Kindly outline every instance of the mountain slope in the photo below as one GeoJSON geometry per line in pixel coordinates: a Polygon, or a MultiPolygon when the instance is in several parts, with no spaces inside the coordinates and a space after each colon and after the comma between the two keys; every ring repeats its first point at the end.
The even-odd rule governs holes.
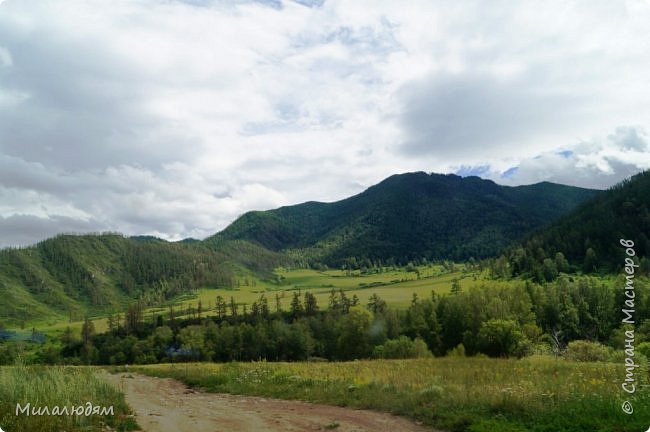
{"type": "Polygon", "coordinates": [[[97,235],[65,235],[46,240],[30,248],[0,250],[0,320],[0,324],[18,324],[35,319],[47,320],[68,317],[79,319],[85,315],[120,309],[135,299],[141,299],[151,305],[203,286],[232,286],[236,275],[251,268],[258,272],[267,272],[287,261],[284,257],[243,241],[229,241],[216,245],[173,243],[150,237],[128,238],[118,234],[97,235]],[[256,265],[252,265],[244,257],[254,257],[256,265]]]}
{"type": "Polygon", "coordinates": [[[431,259],[462,259],[492,256],[517,239],[570,211],[579,203],[595,195],[597,191],[547,183],[515,187],[500,186],[491,181],[473,177],[462,178],[454,175],[428,174],[420,172],[392,176],[356,196],[333,203],[309,202],[268,211],[249,212],[207,241],[211,242],[218,238],[247,240],[276,251],[287,250],[301,253],[311,260],[338,265],[352,257],[358,259],[406,261],[424,257],[431,259]]]}
{"type": "Polygon", "coordinates": [[[596,271],[615,271],[624,264],[625,250],[619,243],[620,239],[628,239],[634,242],[636,255],[642,259],[644,273],[650,272],[650,267],[647,258],[650,248],[650,170],[636,175],[601,193],[592,199],[587,201],[551,225],[531,235],[523,241],[522,247],[513,250],[509,256],[515,274],[534,271],[547,258],[554,259],[560,251],[573,267],[587,272],[596,271]]]}

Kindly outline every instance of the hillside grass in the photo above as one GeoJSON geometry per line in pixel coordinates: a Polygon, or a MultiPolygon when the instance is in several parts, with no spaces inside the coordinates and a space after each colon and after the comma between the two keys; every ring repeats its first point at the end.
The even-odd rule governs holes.
{"type": "Polygon", "coordinates": [[[85,235],[60,235],[43,241],[33,246],[17,249],[0,249],[0,294],[9,301],[0,304],[0,327],[41,328],[67,321],[80,321],[87,317],[100,318],[114,311],[123,311],[140,297],[153,304],[205,285],[230,286],[231,278],[242,272],[267,277],[275,267],[288,263],[287,258],[242,241],[228,241],[218,245],[189,245],[185,243],[173,243],[152,239],[131,239],[118,234],[105,233],[85,235]]]}
{"type": "MultiPolygon", "coordinates": [[[[403,269],[389,270],[374,274],[362,274],[358,271],[347,273],[341,270],[332,270],[320,271],[309,269],[277,269],[275,273],[276,280],[264,279],[248,274],[239,277],[239,287],[230,289],[207,287],[201,288],[194,294],[187,294],[168,302],[165,306],[149,308],[144,313],[146,318],[161,314],[167,317],[170,304],[174,307],[177,319],[185,317],[183,313],[188,307],[197,308],[200,300],[204,316],[216,316],[215,306],[217,296],[221,296],[227,303],[232,296],[241,308],[245,303],[249,308],[263,294],[267,297],[270,307],[275,308],[275,295],[280,295],[282,307],[288,311],[293,293],[298,290],[302,292],[309,291],[315,294],[320,309],[327,309],[329,296],[332,290],[343,290],[349,298],[356,295],[362,305],[366,305],[371,295],[376,293],[393,308],[408,308],[415,292],[419,298],[427,298],[431,296],[432,291],[442,295],[450,292],[453,280],[458,279],[463,290],[486,283],[486,275],[478,272],[446,272],[438,265],[417,267],[420,277],[414,272],[408,272],[403,269]]],[[[69,321],[68,317],[61,316],[58,320],[52,317],[28,322],[25,328],[29,330],[33,327],[51,337],[59,337],[69,326],[77,335],[81,330],[82,320],[69,321]]],[[[89,316],[97,332],[104,332],[108,330],[108,320],[104,315],[89,316]]],[[[490,285],[511,286],[519,280],[490,280],[490,285]]]]}
{"type": "MultiPolygon", "coordinates": [[[[349,298],[355,295],[359,297],[360,303],[365,305],[372,294],[376,293],[392,307],[400,309],[406,308],[410,305],[414,292],[420,298],[429,298],[432,292],[442,295],[449,294],[454,280],[459,280],[463,291],[488,283],[493,286],[507,287],[522,281],[518,279],[508,280],[488,279],[484,273],[474,272],[443,272],[437,267],[419,266],[420,278],[417,278],[416,273],[403,270],[393,270],[375,274],[361,274],[357,271],[350,274],[340,270],[321,271],[309,269],[277,270],[276,275],[281,282],[262,280],[253,277],[241,278],[239,287],[234,289],[212,288],[202,288],[194,295],[188,295],[181,299],[177,299],[173,304],[184,307],[191,306],[196,307],[200,300],[204,309],[214,306],[217,296],[222,296],[227,302],[232,296],[238,304],[249,306],[264,294],[273,307],[276,293],[281,297],[282,305],[287,310],[294,291],[313,292],[321,309],[327,309],[329,296],[332,290],[343,290],[349,298]],[[248,284],[243,283],[247,278],[248,284]]],[[[159,312],[168,310],[164,308],[157,308],[159,312]]]]}
{"type": "Polygon", "coordinates": [[[397,271],[368,275],[353,274],[348,276],[340,270],[330,271],[319,271],[307,269],[298,269],[287,271],[278,270],[279,284],[250,278],[248,285],[242,285],[237,289],[217,289],[205,288],[200,290],[197,295],[183,300],[177,304],[197,306],[199,299],[204,307],[215,304],[216,297],[220,295],[228,301],[232,295],[237,303],[251,305],[263,294],[269,299],[270,304],[274,305],[276,293],[280,296],[284,308],[288,309],[293,293],[298,290],[302,292],[309,291],[315,294],[320,308],[327,309],[329,295],[332,290],[343,290],[349,298],[356,294],[363,305],[373,293],[377,293],[394,307],[404,308],[409,306],[414,292],[421,298],[430,296],[432,291],[442,294],[449,293],[453,279],[458,278],[469,282],[470,277],[458,272],[418,279],[414,272],[397,271]]]}
{"type": "MultiPolygon", "coordinates": [[[[375,360],[333,363],[310,362],[296,363],[255,363],[152,365],[134,367],[135,371],[158,377],[170,377],[209,391],[303,400],[312,402],[384,411],[412,418],[434,427],[453,432],[519,432],[523,431],[546,432],[634,432],[644,430],[650,425],[650,393],[641,388],[632,399],[623,394],[619,386],[625,374],[623,365],[608,363],[580,363],[547,357],[536,356],[520,360],[476,358],[443,358],[408,360],[375,360]],[[624,398],[632,403],[635,409],[632,415],[625,415],[620,408],[624,398]]],[[[647,383],[645,371],[642,380],[647,383]]]]}
{"type": "Polygon", "coordinates": [[[109,430],[104,428],[108,426],[114,430],[123,431],[134,430],[138,427],[131,416],[123,395],[96,375],[97,369],[88,367],[28,366],[20,365],[0,367],[0,427],[9,432],[75,432],[109,430]],[[29,403],[35,408],[48,406],[51,411],[55,406],[73,408],[85,404],[90,401],[93,406],[106,407],[113,406],[114,415],[99,416],[53,415],[34,416],[21,412],[16,416],[17,403],[24,407],[29,403]]]}

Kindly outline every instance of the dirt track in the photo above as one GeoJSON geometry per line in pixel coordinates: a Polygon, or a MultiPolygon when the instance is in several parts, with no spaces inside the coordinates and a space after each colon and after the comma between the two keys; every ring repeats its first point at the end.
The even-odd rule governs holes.
{"type": "Polygon", "coordinates": [[[106,374],[106,379],[125,393],[127,402],[135,412],[137,422],[145,432],[275,432],[320,431],[331,430],[339,432],[433,432],[433,431],[408,420],[384,413],[313,404],[295,401],[287,401],[254,397],[207,393],[195,391],[172,379],[154,378],[136,374],[124,374],[112,375],[106,374]]]}

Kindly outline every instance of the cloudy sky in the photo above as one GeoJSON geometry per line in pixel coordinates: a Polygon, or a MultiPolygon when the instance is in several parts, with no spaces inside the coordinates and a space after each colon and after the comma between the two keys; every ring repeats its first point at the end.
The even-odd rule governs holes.
{"type": "Polygon", "coordinates": [[[0,0],[0,246],[29,244],[59,232],[118,231],[127,234],[151,234],[174,240],[186,237],[202,238],[221,229],[243,212],[312,200],[333,201],[356,193],[392,174],[416,170],[481,176],[509,186],[545,180],[601,189],[650,166],[650,70],[650,1],[550,1],[494,1],[264,0],[252,1],[182,0],[0,0]]]}

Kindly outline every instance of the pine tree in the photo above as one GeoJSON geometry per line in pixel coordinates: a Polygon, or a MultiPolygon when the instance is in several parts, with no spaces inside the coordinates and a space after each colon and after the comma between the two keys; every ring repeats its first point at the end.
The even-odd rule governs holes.
{"type": "Polygon", "coordinates": [[[349,313],[352,303],[350,299],[346,296],[345,292],[341,289],[339,289],[339,294],[341,311],[345,314],[349,313]]]}
{"type": "Polygon", "coordinates": [[[82,340],[85,346],[91,344],[92,338],[94,337],[95,333],[95,328],[93,322],[88,319],[88,317],[86,317],[82,326],[81,332],[82,340]]]}
{"type": "Polygon", "coordinates": [[[115,317],[113,313],[110,313],[107,319],[107,323],[109,331],[112,332],[116,329],[116,326],[115,317]]]}
{"type": "Polygon", "coordinates": [[[275,295],[275,303],[276,307],[275,307],[277,315],[278,313],[279,315],[282,311],[281,298],[279,294],[277,292],[275,295]]]}
{"type": "Polygon", "coordinates": [[[329,305],[329,310],[332,312],[338,312],[340,307],[336,292],[333,288],[330,293],[328,307],[329,305]]]}
{"type": "Polygon", "coordinates": [[[456,295],[460,294],[462,290],[459,279],[455,278],[452,282],[451,291],[452,295],[456,295]]]}
{"type": "Polygon", "coordinates": [[[590,247],[586,250],[583,265],[583,269],[585,273],[590,273],[596,271],[597,256],[593,248],[590,247]]]}
{"type": "Polygon", "coordinates": [[[222,296],[218,295],[216,301],[216,308],[217,316],[219,319],[223,319],[226,315],[227,305],[222,296]]]}
{"type": "Polygon", "coordinates": [[[367,309],[371,311],[375,315],[379,314],[383,314],[386,310],[387,306],[386,302],[382,299],[375,293],[373,293],[368,300],[367,309]]]}
{"type": "Polygon", "coordinates": [[[238,313],[238,306],[234,299],[235,298],[231,296],[230,303],[230,309],[231,315],[233,318],[237,317],[238,313]]]}
{"type": "Polygon", "coordinates": [[[301,292],[298,291],[294,292],[293,297],[291,302],[290,311],[293,318],[295,319],[302,315],[303,309],[300,297],[300,293],[301,292]]]}
{"type": "Polygon", "coordinates": [[[259,300],[260,313],[263,318],[268,318],[270,314],[270,312],[268,304],[268,300],[264,294],[262,293],[259,300]]]}
{"type": "Polygon", "coordinates": [[[316,315],[318,311],[318,307],[316,298],[314,294],[306,290],[304,297],[304,307],[305,315],[312,316],[316,315]]]}

